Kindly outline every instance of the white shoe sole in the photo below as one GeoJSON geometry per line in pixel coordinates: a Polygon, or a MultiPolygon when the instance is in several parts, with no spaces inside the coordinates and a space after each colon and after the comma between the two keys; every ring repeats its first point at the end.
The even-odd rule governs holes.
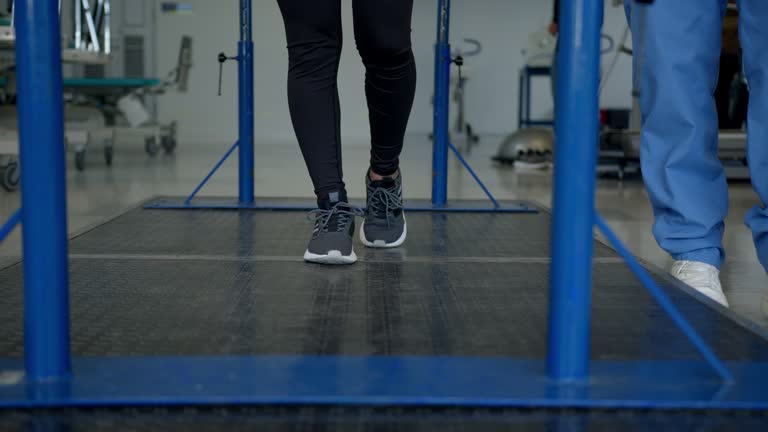
{"type": "Polygon", "coordinates": [[[328,254],[324,255],[313,254],[307,250],[304,255],[304,260],[308,262],[330,265],[345,265],[354,264],[357,260],[357,256],[353,250],[350,255],[345,256],[339,251],[333,250],[328,252],[328,254]]]}
{"type": "Polygon", "coordinates": [[[406,239],[407,235],[407,222],[404,215],[404,223],[403,232],[399,238],[395,242],[391,243],[387,243],[382,240],[377,240],[372,242],[368,240],[365,236],[364,227],[365,223],[364,220],[360,227],[359,237],[364,246],[371,248],[379,248],[383,249],[388,248],[394,248],[402,245],[406,239]]]}

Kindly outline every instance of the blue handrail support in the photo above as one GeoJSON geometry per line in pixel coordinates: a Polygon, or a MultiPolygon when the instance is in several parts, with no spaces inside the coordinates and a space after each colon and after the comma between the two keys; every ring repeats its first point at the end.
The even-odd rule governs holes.
{"type": "Polygon", "coordinates": [[[16,55],[22,198],[22,216],[24,263],[24,354],[27,379],[31,381],[63,378],[70,375],[68,248],[63,103],[63,84],[58,1],[17,0],[15,4],[16,36],[16,55]]]}
{"type": "Polygon", "coordinates": [[[591,316],[591,302],[595,174],[597,157],[596,144],[598,137],[598,100],[601,28],[603,21],[604,0],[574,0],[561,2],[559,21],[560,25],[560,47],[557,61],[560,69],[556,82],[558,96],[555,164],[553,197],[552,256],[550,287],[547,366],[550,378],[557,381],[584,381],[589,375],[591,316]]]}

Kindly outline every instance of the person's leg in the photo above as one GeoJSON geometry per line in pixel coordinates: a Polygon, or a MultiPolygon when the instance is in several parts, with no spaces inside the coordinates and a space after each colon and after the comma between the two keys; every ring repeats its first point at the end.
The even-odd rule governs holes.
{"type": "Polygon", "coordinates": [[[345,187],[342,174],[340,128],[340,113],[337,77],[342,45],[341,0],[278,0],[285,24],[289,57],[288,84],[288,96],[290,112],[296,135],[319,201],[325,198],[330,192],[345,196],[345,187]]]}
{"type": "Polygon", "coordinates": [[[355,36],[358,49],[366,69],[365,89],[368,104],[372,145],[370,167],[366,176],[367,202],[366,218],[360,231],[361,242],[367,246],[387,248],[399,246],[405,241],[407,230],[403,209],[402,190],[402,175],[399,170],[399,159],[403,146],[404,137],[414,99],[416,82],[415,62],[411,47],[411,21],[413,0],[353,0],[355,36]]]}
{"type": "Polygon", "coordinates": [[[764,29],[768,21],[768,2],[761,0],[739,0],[740,16],[740,34],[744,57],[744,69],[749,86],[749,107],[747,124],[748,134],[748,160],[753,186],[760,199],[761,203],[753,208],[746,217],[746,223],[752,230],[759,259],[768,272],[768,198],[768,59],[765,55],[765,49],[768,45],[768,35],[764,29]]]}
{"type": "Polygon", "coordinates": [[[358,50],[366,69],[365,88],[369,113],[372,149],[370,164],[373,172],[381,176],[391,176],[398,172],[399,164],[399,157],[402,150],[404,138],[414,99],[416,84],[416,67],[411,45],[411,23],[413,0],[353,0],[355,37],[358,50]]]}
{"type": "Polygon", "coordinates": [[[304,256],[306,261],[328,264],[352,264],[357,258],[353,250],[354,217],[356,212],[348,206],[342,171],[340,135],[340,115],[337,76],[342,45],[341,0],[278,0],[285,24],[289,55],[288,94],[290,111],[296,135],[317,195],[319,209],[311,213],[315,222],[312,236],[304,256]]]}
{"type": "Polygon", "coordinates": [[[713,94],[717,83],[722,14],[725,0],[677,0],[673,1],[658,1],[649,6],[632,5],[629,13],[635,48],[635,72],[640,79],[640,106],[642,114],[641,157],[643,175],[655,214],[654,233],[659,244],[676,259],[704,262],[719,268],[724,258],[722,238],[728,203],[726,178],[717,154],[718,120],[713,94]]]}
{"type": "Polygon", "coordinates": [[[717,151],[718,119],[713,95],[717,84],[722,30],[722,19],[727,0],[677,0],[673,1],[659,1],[647,6],[635,4],[627,8],[633,34],[635,75],[639,85],[639,103],[642,116],[641,139],[641,163],[644,181],[653,207],[655,219],[654,234],[660,246],[672,255],[676,261],[671,270],[672,274],[721,304],[728,306],[719,281],[719,269],[724,259],[722,239],[728,207],[728,192],[726,179],[717,151]]]}

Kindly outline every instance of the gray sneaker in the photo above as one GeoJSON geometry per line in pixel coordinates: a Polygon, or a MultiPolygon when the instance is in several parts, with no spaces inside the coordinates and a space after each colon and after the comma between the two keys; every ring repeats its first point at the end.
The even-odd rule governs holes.
{"type": "Polygon", "coordinates": [[[364,222],[360,230],[360,240],[365,246],[375,248],[393,248],[403,244],[407,235],[407,227],[403,209],[402,186],[402,174],[394,179],[389,178],[379,181],[370,181],[370,176],[366,174],[367,194],[367,207],[364,222]]]}
{"type": "Polygon", "coordinates": [[[345,202],[338,202],[312,211],[308,214],[308,219],[314,222],[314,229],[306,251],[304,255],[304,260],[309,262],[334,265],[353,264],[358,260],[353,248],[353,237],[355,228],[354,217],[363,215],[361,210],[353,208],[345,202]]]}

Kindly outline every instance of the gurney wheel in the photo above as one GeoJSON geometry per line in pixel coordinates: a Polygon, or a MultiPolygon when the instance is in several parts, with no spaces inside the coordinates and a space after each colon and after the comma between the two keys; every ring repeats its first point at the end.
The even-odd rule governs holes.
{"type": "Polygon", "coordinates": [[[104,150],[104,155],[107,166],[112,166],[114,150],[112,147],[105,147],[104,150]]]}
{"type": "Polygon", "coordinates": [[[80,150],[75,153],[75,166],[78,171],[84,171],[85,167],[85,157],[86,153],[85,150],[80,150]]]}
{"type": "Polygon", "coordinates": [[[145,137],[145,150],[148,155],[152,156],[156,156],[159,150],[159,147],[156,138],[153,136],[149,137],[145,137]]]}
{"type": "Polygon", "coordinates": [[[13,192],[17,190],[19,186],[20,180],[20,176],[18,162],[13,161],[0,168],[0,185],[4,189],[9,192],[13,192]]]}
{"type": "Polygon", "coordinates": [[[163,138],[162,136],[161,144],[164,149],[166,154],[172,154],[174,151],[177,145],[176,139],[174,137],[168,136],[164,136],[163,138]]]}

